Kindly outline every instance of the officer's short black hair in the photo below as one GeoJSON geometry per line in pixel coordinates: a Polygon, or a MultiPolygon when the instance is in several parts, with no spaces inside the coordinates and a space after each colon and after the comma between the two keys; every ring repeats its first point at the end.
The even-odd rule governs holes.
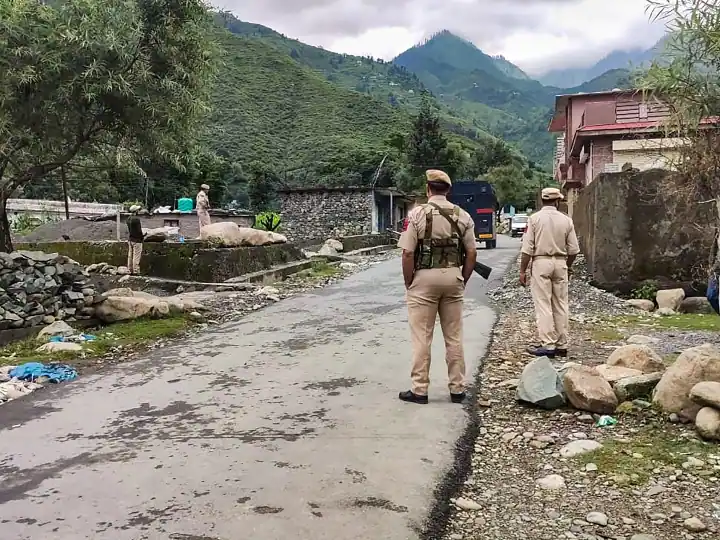
{"type": "Polygon", "coordinates": [[[432,193],[443,194],[447,194],[450,190],[450,186],[446,182],[438,181],[431,181],[427,183],[429,188],[432,193]]]}

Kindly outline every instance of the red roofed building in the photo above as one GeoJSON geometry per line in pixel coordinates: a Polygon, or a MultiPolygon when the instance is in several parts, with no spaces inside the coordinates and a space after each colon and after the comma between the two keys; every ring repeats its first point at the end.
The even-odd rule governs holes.
{"type": "MultiPolygon", "coordinates": [[[[554,177],[562,186],[567,195],[570,214],[578,190],[593,181],[596,176],[604,172],[618,172],[627,163],[640,170],[671,167],[673,162],[679,157],[679,149],[683,142],[682,138],[669,138],[664,135],[663,122],[670,115],[667,105],[656,99],[647,97],[637,90],[616,90],[611,91],[557,96],[554,115],[549,126],[549,131],[558,134],[553,171],[554,177]]],[[[714,120],[707,124],[716,124],[714,120]]]]}

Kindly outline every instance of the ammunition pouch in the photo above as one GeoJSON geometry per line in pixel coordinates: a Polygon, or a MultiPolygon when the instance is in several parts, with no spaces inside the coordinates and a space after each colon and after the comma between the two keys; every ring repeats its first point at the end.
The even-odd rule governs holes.
{"type": "Polygon", "coordinates": [[[438,268],[463,267],[465,260],[465,252],[462,235],[458,223],[460,208],[456,206],[450,211],[442,208],[433,203],[428,204],[435,209],[450,223],[453,230],[452,236],[445,238],[432,238],[433,213],[431,209],[426,209],[426,224],[424,238],[419,240],[415,253],[415,270],[438,268]]]}

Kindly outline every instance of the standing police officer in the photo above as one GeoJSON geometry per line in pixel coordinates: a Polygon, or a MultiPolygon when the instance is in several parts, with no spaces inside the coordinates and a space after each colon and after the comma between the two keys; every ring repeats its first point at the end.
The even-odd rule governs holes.
{"type": "Polygon", "coordinates": [[[578,242],[572,219],[558,209],[560,202],[564,197],[558,188],[544,188],[541,193],[543,208],[529,217],[526,231],[523,237],[520,271],[520,282],[525,287],[528,283],[527,271],[530,266],[530,284],[535,309],[537,329],[541,343],[539,347],[530,347],[527,352],[535,356],[546,356],[550,358],[567,356],[569,316],[568,301],[568,278],[570,269],[579,251],[578,242]]]}
{"type": "Polygon", "coordinates": [[[431,358],[431,346],[436,319],[438,313],[445,342],[451,399],[453,403],[461,403],[465,397],[465,365],[462,338],[462,310],[465,285],[472,275],[477,256],[474,232],[474,223],[469,214],[446,199],[452,184],[448,174],[437,170],[428,170],[426,174],[428,203],[416,207],[408,214],[408,226],[398,242],[398,247],[403,248],[402,261],[403,276],[405,283],[413,354],[412,377],[412,390],[401,392],[399,398],[404,401],[421,404],[428,403],[429,374],[431,358]]]}

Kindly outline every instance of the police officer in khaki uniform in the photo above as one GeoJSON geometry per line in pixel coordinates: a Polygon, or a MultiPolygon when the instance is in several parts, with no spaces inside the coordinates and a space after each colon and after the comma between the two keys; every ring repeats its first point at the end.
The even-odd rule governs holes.
{"type": "Polygon", "coordinates": [[[413,389],[399,394],[400,400],[421,404],[428,403],[429,374],[431,358],[431,346],[436,319],[438,313],[445,342],[451,400],[455,403],[461,403],[465,397],[465,369],[462,329],[462,310],[465,285],[472,275],[477,256],[473,221],[469,214],[446,199],[452,184],[448,174],[437,170],[430,170],[426,172],[428,203],[416,207],[408,214],[408,226],[397,244],[403,249],[402,260],[403,275],[407,292],[408,315],[411,332],[413,362],[411,374],[413,389]]]}
{"type": "Polygon", "coordinates": [[[570,269],[579,251],[578,242],[572,219],[558,210],[560,202],[564,197],[558,188],[544,188],[541,193],[543,208],[530,216],[523,240],[521,252],[520,281],[523,286],[528,285],[528,270],[530,270],[530,284],[535,310],[538,333],[541,342],[540,346],[528,348],[528,352],[534,356],[567,357],[569,316],[568,301],[568,282],[570,269]]]}

